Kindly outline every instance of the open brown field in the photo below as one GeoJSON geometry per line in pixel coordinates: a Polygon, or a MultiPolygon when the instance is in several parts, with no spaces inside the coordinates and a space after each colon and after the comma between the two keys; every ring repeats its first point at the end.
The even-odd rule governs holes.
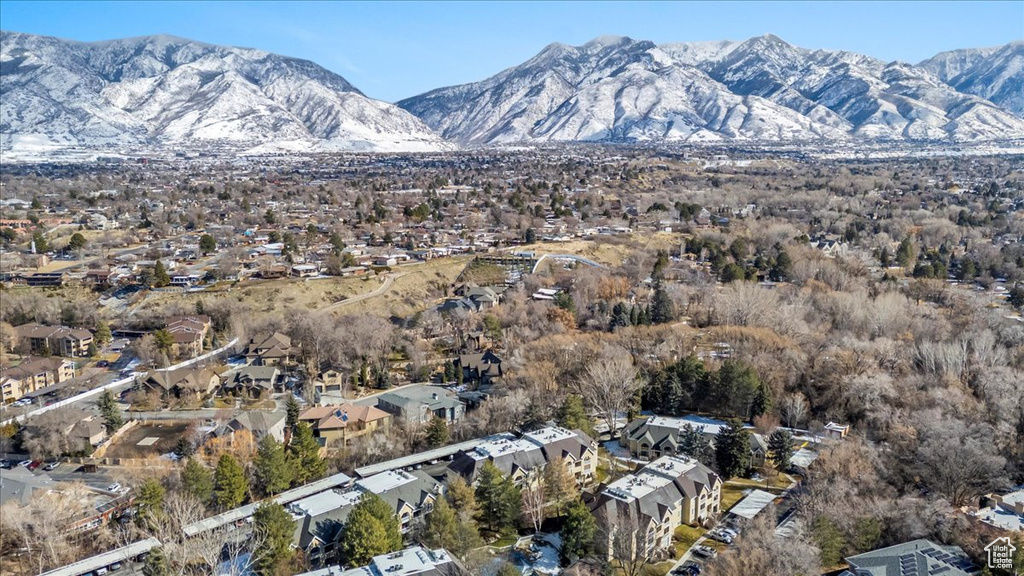
{"type": "Polygon", "coordinates": [[[410,314],[426,308],[441,297],[444,287],[452,283],[469,261],[470,257],[456,257],[398,266],[388,273],[394,281],[383,293],[347,304],[343,301],[381,290],[385,276],[371,273],[361,276],[319,279],[284,279],[246,282],[233,286],[226,283],[213,289],[194,293],[150,292],[135,311],[156,310],[176,304],[192,309],[198,299],[208,303],[227,297],[258,304],[258,312],[271,314],[290,309],[318,310],[330,307],[332,311],[340,314],[367,313],[385,316],[410,314]]]}
{"type": "Polygon", "coordinates": [[[647,251],[667,250],[678,245],[682,238],[681,234],[659,232],[651,234],[635,234],[628,237],[598,237],[594,239],[582,239],[565,242],[549,242],[539,243],[523,246],[520,250],[527,251],[532,251],[538,254],[571,254],[587,258],[603,264],[614,266],[621,265],[625,258],[632,252],[639,249],[647,251]]]}
{"type": "Polygon", "coordinates": [[[181,438],[189,426],[189,422],[163,422],[154,424],[141,425],[127,432],[108,447],[104,455],[108,458],[149,458],[157,456],[173,451],[181,438]]]}

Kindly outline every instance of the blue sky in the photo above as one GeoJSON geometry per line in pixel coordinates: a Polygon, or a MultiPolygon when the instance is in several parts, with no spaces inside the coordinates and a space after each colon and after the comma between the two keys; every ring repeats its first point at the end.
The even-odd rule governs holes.
{"type": "Polygon", "coordinates": [[[852,50],[887,60],[919,61],[940,51],[957,48],[996,45],[1024,38],[1024,1],[997,2],[689,2],[685,3],[583,2],[423,2],[278,3],[272,2],[47,2],[0,1],[0,25],[5,29],[86,41],[165,33],[213,43],[253,47],[314,61],[340,74],[371,97],[393,101],[442,86],[479,80],[526,60],[552,41],[578,45],[603,34],[617,34],[660,42],[732,39],[738,40],[771,32],[793,44],[805,47],[852,50]]]}

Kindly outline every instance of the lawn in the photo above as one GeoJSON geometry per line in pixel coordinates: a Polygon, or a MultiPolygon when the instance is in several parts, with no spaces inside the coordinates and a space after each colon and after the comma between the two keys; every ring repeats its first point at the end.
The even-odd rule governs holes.
{"type": "Polygon", "coordinates": [[[744,497],[743,491],[751,487],[738,486],[729,481],[723,485],[721,492],[721,510],[724,512],[728,510],[744,497]]]}
{"type": "Polygon", "coordinates": [[[673,537],[673,545],[676,551],[675,556],[678,558],[684,553],[701,537],[708,531],[700,527],[694,527],[687,525],[682,525],[675,530],[673,537]]]}

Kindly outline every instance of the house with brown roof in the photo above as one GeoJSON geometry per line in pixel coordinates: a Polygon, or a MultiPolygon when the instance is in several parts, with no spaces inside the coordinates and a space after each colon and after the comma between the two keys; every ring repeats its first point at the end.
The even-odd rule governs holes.
{"type": "Polygon", "coordinates": [[[299,414],[299,420],[309,424],[317,438],[321,439],[322,444],[327,445],[340,442],[343,446],[353,439],[380,431],[388,430],[392,421],[392,415],[376,407],[355,405],[345,404],[312,407],[299,414]]]}
{"type": "Polygon", "coordinates": [[[489,384],[494,380],[502,376],[502,360],[492,350],[487,350],[481,353],[460,355],[455,361],[455,368],[463,371],[463,381],[482,384],[489,384]]]}
{"type": "Polygon", "coordinates": [[[174,370],[155,370],[148,373],[142,382],[142,386],[158,393],[163,399],[197,400],[209,394],[219,386],[221,380],[219,375],[209,368],[184,367],[174,370]]]}
{"type": "Polygon", "coordinates": [[[0,366],[0,399],[4,403],[14,402],[23,396],[44,387],[65,381],[74,377],[74,364],[61,358],[49,357],[27,357],[15,366],[0,366]]]}
{"type": "Polygon", "coordinates": [[[293,346],[291,337],[276,331],[272,336],[259,339],[255,337],[250,340],[244,351],[247,363],[258,366],[283,366],[291,364],[298,353],[298,348],[293,346]]]}
{"type": "Polygon", "coordinates": [[[15,331],[23,347],[29,350],[32,354],[61,356],[68,357],[83,357],[88,356],[89,345],[93,342],[93,335],[89,330],[82,328],[72,328],[65,326],[48,326],[36,323],[30,323],[16,327],[15,331]]]}
{"type": "Polygon", "coordinates": [[[174,341],[172,348],[173,356],[177,358],[193,358],[202,354],[205,339],[211,328],[212,322],[209,316],[203,315],[192,315],[176,317],[169,319],[165,329],[172,337],[174,341]]]}

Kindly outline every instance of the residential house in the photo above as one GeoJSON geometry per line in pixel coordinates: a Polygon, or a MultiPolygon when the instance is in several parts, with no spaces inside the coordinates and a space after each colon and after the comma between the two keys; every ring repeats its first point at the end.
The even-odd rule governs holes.
{"type": "Polygon", "coordinates": [[[464,416],[465,406],[449,391],[443,388],[426,386],[421,388],[413,387],[385,393],[377,397],[377,407],[412,424],[425,424],[435,417],[440,418],[449,423],[457,422],[464,416]]]}
{"type": "Polygon", "coordinates": [[[677,456],[663,456],[647,465],[637,473],[625,476],[610,484],[600,494],[592,508],[600,523],[607,528],[607,539],[600,542],[609,559],[625,553],[633,557],[646,556],[652,558],[660,557],[672,544],[673,533],[680,525],[706,524],[713,522],[720,510],[722,481],[714,472],[696,460],[677,456]]]}
{"type": "Polygon", "coordinates": [[[840,424],[830,421],[824,427],[824,435],[829,438],[841,439],[846,437],[849,432],[850,426],[840,424]]]}
{"type": "Polygon", "coordinates": [[[928,576],[940,575],[945,576],[969,576],[982,573],[959,546],[949,546],[939,545],[924,539],[920,539],[845,558],[850,567],[838,576],[909,576],[913,575],[928,576]]]}
{"type": "Polygon", "coordinates": [[[90,345],[93,341],[93,335],[89,330],[82,328],[72,328],[64,326],[48,326],[36,323],[31,323],[16,327],[15,331],[22,345],[33,354],[62,356],[67,357],[83,357],[88,356],[90,345]]]}
{"type": "Polygon", "coordinates": [[[321,440],[323,445],[338,443],[346,445],[353,439],[380,431],[387,431],[390,427],[393,416],[377,407],[346,404],[315,407],[311,407],[299,414],[299,420],[308,423],[312,429],[315,436],[321,440]]]}
{"type": "Polygon", "coordinates": [[[262,366],[248,365],[240,368],[225,381],[220,389],[228,394],[255,399],[269,397],[273,392],[281,377],[281,372],[277,366],[262,366]]]}
{"type": "Polygon", "coordinates": [[[276,332],[270,336],[262,339],[252,338],[247,345],[244,351],[247,363],[259,366],[289,366],[298,354],[298,349],[292,346],[291,338],[284,334],[276,332]]]}
{"type": "Polygon", "coordinates": [[[989,494],[986,498],[988,505],[979,509],[975,514],[979,520],[997,528],[1012,532],[1024,532],[1024,484],[1015,490],[1004,494],[989,494]]]}
{"type": "Polygon", "coordinates": [[[72,439],[72,443],[76,445],[82,445],[86,442],[95,447],[107,437],[107,431],[104,423],[97,415],[89,415],[73,423],[65,433],[72,439]]]}
{"type": "Polygon", "coordinates": [[[165,399],[182,399],[197,400],[213,392],[220,384],[221,380],[219,375],[210,368],[185,367],[172,370],[155,370],[148,373],[141,383],[143,387],[157,392],[165,399]]]}
{"type": "MultiPolygon", "coordinates": [[[[644,459],[653,459],[665,455],[679,454],[680,442],[679,436],[687,425],[702,432],[713,444],[719,431],[728,424],[719,420],[692,415],[680,417],[665,417],[661,416],[641,417],[633,420],[623,429],[622,437],[632,455],[644,459]]],[[[754,468],[763,467],[767,454],[767,441],[761,434],[750,432],[750,448],[748,466],[754,468]]]]}
{"type": "Polygon", "coordinates": [[[502,376],[502,360],[492,350],[487,350],[481,353],[460,355],[455,361],[455,368],[463,371],[463,381],[469,383],[490,384],[496,379],[502,376]]]}
{"type": "Polygon", "coordinates": [[[55,273],[36,273],[26,277],[26,282],[28,286],[37,287],[58,287],[63,286],[68,279],[68,275],[65,273],[53,272],[55,273]]]}
{"type": "Polygon", "coordinates": [[[400,551],[374,557],[368,566],[346,569],[336,566],[303,573],[297,576],[382,576],[395,574],[402,576],[468,576],[469,572],[450,554],[444,549],[431,550],[420,546],[414,546],[400,551]]]}
{"type": "Polygon", "coordinates": [[[314,390],[321,395],[327,392],[341,392],[344,387],[345,374],[326,363],[321,366],[321,368],[314,383],[314,390]]]}
{"type": "Polygon", "coordinates": [[[285,442],[285,424],[288,418],[284,412],[274,412],[259,410],[251,410],[247,412],[242,412],[224,425],[225,431],[229,434],[238,433],[244,429],[257,444],[264,436],[268,436],[279,442],[285,442]]]}
{"type": "Polygon", "coordinates": [[[0,367],[0,401],[7,403],[13,402],[24,396],[41,388],[65,381],[74,377],[74,364],[61,358],[49,357],[27,357],[16,365],[0,367]]]}
{"type": "Polygon", "coordinates": [[[172,351],[174,358],[193,358],[202,354],[205,339],[211,328],[213,322],[207,315],[193,315],[173,318],[169,319],[165,329],[170,333],[174,340],[172,351]]]}

